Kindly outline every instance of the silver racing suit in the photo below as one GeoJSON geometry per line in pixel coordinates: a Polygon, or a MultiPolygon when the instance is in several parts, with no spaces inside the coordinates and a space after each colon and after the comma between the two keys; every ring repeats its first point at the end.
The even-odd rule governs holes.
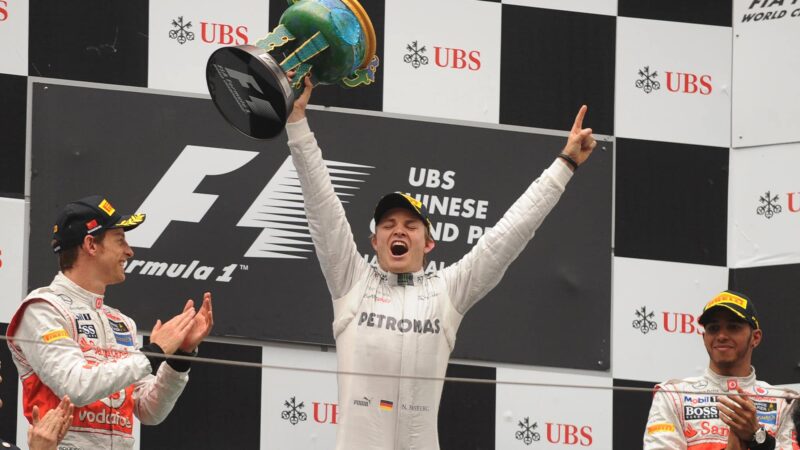
{"type": "Polygon", "coordinates": [[[76,406],[71,427],[58,449],[131,449],[133,445],[133,415],[137,416],[143,424],[158,424],[166,418],[188,381],[188,372],[177,372],[167,363],[161,364],[156,375],[152,376],[150,362],[143,354],[129,352],[136,349],[136,323],[117,310],[104,304],[104,296],[86,291],[59,272],[50,286],[32,291],[23,302],[8,327],[9,347],[23,385],[23,412],[30,422],[33,405],[38,405],[41,415],[58,405],[60,398],[67,394],[76,406]]]}
{"type": "Polygon", "coordinates": [[[755,370],[747,377],[728,377],[719,375],[707,368],[703,376],[669,381],[656,386],[644,436],[644,450],[720,450],[727,447],[729,428],[719,417],[717,398],[713,393],[736,391],[737,386],[747,393],[753,395],[752,399],[756,407],[758,419],[768,433],[776,437],[776,450],[798,450],[795,438],[795,430],[790,416],[791,402],[781,397],[799,395],[792,390],[777,388],[756,379],[755,370]]]}
{"type": "MultiPolygon", "coordinates": [[[[306,120],[286,125],[290,149],[301,184],[310,231],[326,282],[333,299],[333,334],[336,341],[339,371],[442,378],[455,343],[457,331],[464,314],[499,282],[508,266],[516,258],[560,197],[573,173],[563,163],[556,160],[523,194],[496,225],[482,237],[459,262],[439,271],[404,274],[389,273],[365,261],[358,251],[342,205],[335,193],[320,150],[306,120]]],[[[438,449],[437,415],[443,387],[443,382],[398,378],[369,377],[339,374],[338,379],[338,396],[341,415],[337,436],[336,450],[438,449]]]]}

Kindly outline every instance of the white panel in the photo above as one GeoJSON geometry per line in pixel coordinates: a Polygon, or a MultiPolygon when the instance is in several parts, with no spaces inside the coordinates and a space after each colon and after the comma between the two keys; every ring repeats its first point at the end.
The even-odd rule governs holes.
{"type": "MultiPolygon", "coordinates": [[[[335,447],[337,416],[337,382],[335,373],[314,373],[291,370],[263,369],[262,374],[261,439],[260,448],[264,450],[328,450],[335,447]]],[[[314,348],[291,348],[275,346],[264,346],[263,351],[263,364],[284,367],[335,371],[337,366],[335,352],[322,352],[314,348]]]]}
{"type": "Polygon", "coordinates": [[[223,46],[238,45],[254,42],[268,34],[268,2],[257,0],[243,0],[229,3],[221,7],[220,2],[208,0],[160,0],[150,3],[149,18],[149,44],[148,87],[169,90],[208,94],[205,78],[205,69],[208,58],[213,51],[223,46]]]}
{"type": "Polygon", "coordinates": [[[503,0],[503,4],[507,4],[561,10],[588,13],[607,15],[616,15],[618,0],[503,0]]]}
{"type": "Polygon", "coordinates": [[[800,40],[800,3],[793,0],[780,1],[768,0],[734,0],[733,80],[734,88],[732,121],[733,125],[732,142],[734,147],[750,146],[800,141],[800,127],[796,127],[796,120],[800,113],[800,85],[797,81],[797,75],[800,71],[800,52],[797,47],[800,40]]]}
{"type": "Polygon", "coordinates": [[[617,18],[615,129],[618,137],[725,147],[730,147],[730,104],[731,28],[723,27],[627,18],[617,18]]]}
{"type": "Polygon", "coordinates": [[[385,82],[383,111],[418,115],[496,123],[499,119],[499,97],[501,5],[497,3],[444,0],[433,2],[422,0],[387,0],[383,72],[385,82]]]}
{"type": "Polygon", "coordinates": [[[497,368],[497,379],[496,426],[496,449],[550,448],[581,448],[612,449],[612,391],[608,389],[595,389],[542,386],[507,385],[502,381],[611,388],[612,378],[578,374],[521,369],[497,368]]]}
{"type": "Polygon", "coordinates": [[[730,158],[728,244],[728,266],[736,268],[800,263],[800,240],[797,235],[800,230],[800,179],[797,175],[797,168],[800,164],[800,143],[732,150],[730,158]]]}
{"type": "Polygon", "coordinates": [[[659,382],[674,378],[684,378],[701,374],[708,365],[708,358],[701,335],[702,328],[695,322],[704,305],[718,293],[728,288],[728,268],[721,267],[614,257],[613,274],[612,368],[613,378],[654,381],[659,382]]]}
{"type": "MultiPolygon", "coordinates": [[[[0,300],[0,322],[8,323],[20,302],[25,295],[23,282],[24,260],[23,255],[25,237],[24,233],[25,201],[20,199],[0,198],[0,250],[0,292],[3,296],[0,300]]],[[[55,258],[52,259],[55,267],[55,258]]]]}
{"type": "MultiPolygon", "coordinates": [[[[4,73],[24,76],[28,74],[28,40],[29,6],[29,0],[0,0],[0,56],[0,73],[4,73]]],[[[34,68],[32,75],[37,75],[34,68]]]]}

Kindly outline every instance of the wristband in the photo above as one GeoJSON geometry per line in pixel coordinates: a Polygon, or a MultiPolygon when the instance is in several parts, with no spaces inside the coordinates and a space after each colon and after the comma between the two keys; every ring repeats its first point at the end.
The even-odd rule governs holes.
{"type": "Polygon", "coordinates": [[[159,355],[145,355],[149,362],[151,366],[151,370],[155,371],[164,359],[164,352],[158,344],[152,342],[148,344],[141,347],[140,351],[159,355]]]}
{"type": "MultiPolygon", "coordinates": [[[[171,368],[178,372],[184,372],[188,371],[191,365],[191,361],[186,359],[174,359],[168,358],[167,361],[171,368]]],[[[193,357],[197,355],[197,350],[190,352],[185,352],[179,349],[173,354],[178,356],[187,357],[193,357]]]]}
{"type": "Polygon", "coordinates": [[[565,161],[572,167],[573,171],[577,171],[579,166],[577,162],[571,157],[565,153],[561,153],[557,156],[565,161]]]}

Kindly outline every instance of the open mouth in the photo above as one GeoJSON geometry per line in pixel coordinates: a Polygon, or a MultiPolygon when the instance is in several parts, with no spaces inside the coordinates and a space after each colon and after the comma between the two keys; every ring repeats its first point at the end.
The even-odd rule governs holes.
{"type": "Polygon", "coordinates": [[[408,247],[406,243],[402,241],[393,241],[390,246],[390,250],[393,256],[402,256],[408,252],[408,247]]]}

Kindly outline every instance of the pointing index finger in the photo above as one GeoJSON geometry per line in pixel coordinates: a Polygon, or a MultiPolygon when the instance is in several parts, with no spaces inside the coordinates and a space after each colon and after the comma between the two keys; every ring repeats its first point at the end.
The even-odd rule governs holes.
{"type": "Polygon", "coordinates": [[[576,117],[571,131],[576,133],[581,131],[582,127],[583,120],[588,109],[587,105],[582,105],[576,117]]]}

